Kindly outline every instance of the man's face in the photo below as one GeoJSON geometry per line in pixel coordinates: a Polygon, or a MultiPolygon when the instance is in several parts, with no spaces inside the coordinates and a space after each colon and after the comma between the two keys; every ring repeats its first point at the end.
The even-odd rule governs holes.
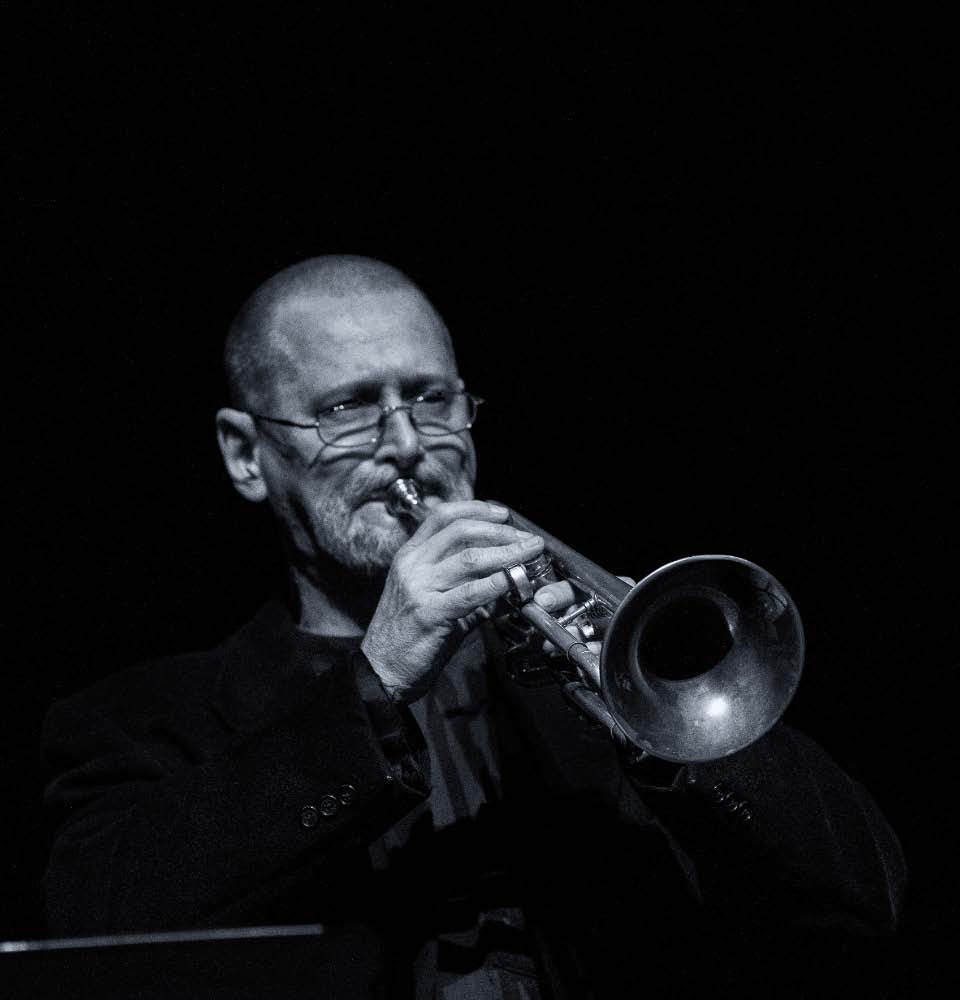
{"type": "MultiPolygon", "coordinates": [[[[411,530],[387,512],[385,490],[402,475],[416,479],[428,502],[472,498],[476,455],[469,431],[438,437],[421,436],[412,428],[407,411],[398,411],[384,419],[377,445],[358,451],[325,446],[313,431],[260,424],[260,458],[271,504],[279,516],[300,567],[308,573],[317,556],[325,553],[354,573],[375,577],[383,574],[411,530]]],[[[423,297],[411,289],[340,297],[302,296],[287,301],[278,320],[276,346],[280,354],[269,415],[309,423],[321,409],[353,401],[391,406],[431,388],[461,389],[451,346],[442,322],[423,297]]]]}

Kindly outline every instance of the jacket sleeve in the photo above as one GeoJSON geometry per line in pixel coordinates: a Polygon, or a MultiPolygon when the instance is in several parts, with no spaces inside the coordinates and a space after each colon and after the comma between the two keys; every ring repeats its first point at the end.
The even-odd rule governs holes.
{"type": "Polygon", "coordinates": [[[626,783],[643,807],[652,811],[699,896],[703,923],[700,930],[701,957],[696,974],[708,983],[719,978],[736,984],[738,996],[769,996],[774,982],[776,995],[785,997],[831,995],[888,996],[903,971],[904,943],[896,932],[907,881],[906,865],[897,837],[864,787],[846,774],[814,741],[780,723],[760,741],[726,759],[684,766],[669,789],[637,788],[634,778],[626,783]]]}
{"type": "Polygon", "coordinates": [[[778,724],[765,737],[738,753],[716,761],[685,765],[668,791],[641,791],[675,841],[693,862],[704,904],[719,915],[730,909],[762,925],[787,921],[793,926],[841,928],[864,934],[886,934],[896,929],[906,884],[906,867],[899,841],[867,790],[847,775],[814,741],[784,724],[778,724]]]}
{"type": "Polygon", "coordinates": [[[226,732],[213,749],[200,751],[162,717],[134,727],[116,711],[82,698],[60,702],[47,715],[44,738],[48,765],[57,776],[48,785],[45,802],[57,830],[44,883],[50,933],[63,934],[241,924],[254,921],[305,878],[320,887],[314,899],[322,915],[325,885],[334,885],[340,862],[372,841],[428,794],[422,758],[408,740],[417,736],[416,725],[376,694],[362,654],[354,654],[353,668],[306,680],[298,695],[247,732],[226,732]],[[365,679],[357,684],[356,669],[365,679]]]}

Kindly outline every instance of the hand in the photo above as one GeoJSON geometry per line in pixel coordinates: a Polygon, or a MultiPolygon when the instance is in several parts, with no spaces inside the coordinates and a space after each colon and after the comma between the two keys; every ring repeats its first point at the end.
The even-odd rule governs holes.
{"type": "MultiPolygon", "coordinates": [[[[534,600],[537,604],[559,617],[569,612],[577,604],[582,602],[576,599],[574,590],[571,584],[565,580],[544,585],[535,593],[534,600]]],[[[543,653],[553,656],[561,655],[555,644],[548,641],[543,644],[543,653]]],[[[599,655],[602,645],[601,641],[588,641],[587,646],[594,653],[599,655]]],[[[631,586],[635,586],[636,581],[630,577],[620,576],[619,578],[631,586]]],[[[578,634],[576,625],[567,625],[567,629],[573,636],[578,634]]]]}
{"type": "Polygon", "coordinates": [[[384,590],[360,647],[392,698],[405,704],[423,696],[464,635],[458,620],[505,595],[511,589],[504,568],[536,558],[543,551],[543,540],[506,524],[507,509],[479,501],[463,501],[438,504],[396,555],[387,576],[384,590]]]}

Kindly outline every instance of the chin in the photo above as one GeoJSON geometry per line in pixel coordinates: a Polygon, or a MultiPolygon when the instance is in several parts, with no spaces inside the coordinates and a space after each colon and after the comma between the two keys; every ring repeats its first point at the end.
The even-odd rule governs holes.
{"type": "Polygon", "coordinates": [[[398,550],[408,540],[409,534],[395,518],[390,517],[387,522],[377,519],[372,523],[364,519],[352,526],[339,554],[339,560],[351,571],[361,576],[372,578],[380,578],[386,574],[398,550]]]}

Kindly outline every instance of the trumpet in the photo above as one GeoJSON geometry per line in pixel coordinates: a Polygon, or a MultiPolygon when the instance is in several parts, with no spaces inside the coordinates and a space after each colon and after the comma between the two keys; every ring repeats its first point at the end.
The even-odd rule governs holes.
{"type": "MultiPolygon", "coordinates": [[[[803,668],[804,644],[802,621],[788,592],[770,573],[750,561],[730,555],[699,555],[676,560],[660,567],[632,586],[594,563],[510,508],[508,523],[544,538],[544,554],[531,562],[506,569],[509,610],[551,642],[571,666],[573,675],[561,678],[566,696],[586,715],[606,728],[615,740],[648,756],[675,763],[703,762],[728,756],[758,740],[779,720],[795,694],[803,668]],[[579,602],[565,614],[557,618],[532,600],[537,588],[558,579],[568,580],[579,602]],[[589,646],[594,636],[602,636],[599,656],[589,646]]],[[[428,514],[414,479],[397,479],[388,490],[388,506],[393,515],[421,523],[428,514]]]]}

